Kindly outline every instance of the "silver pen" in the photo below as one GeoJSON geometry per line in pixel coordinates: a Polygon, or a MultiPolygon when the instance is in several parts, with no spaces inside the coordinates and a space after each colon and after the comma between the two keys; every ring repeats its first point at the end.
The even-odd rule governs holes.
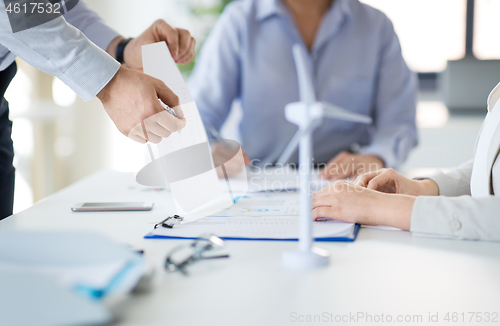
{"type": "Polygon", "coordinates": [[[161,104],[164,108],[166,110],[175,117],[178,118],[178,117],[175,111],[169,106],[165,104],[159,99],[159,100],[161,104]]]}
{"type": "MultiPolygon", "coordinates": [[[[168,112],[176,118],[178,119],[178,117],[175,111],[169,106],[165,104],[159,99],[158,99],[161,104],[167,112],[168,112]]],[[[151,161],[154,161],[155,159],[154,157],[152,148],[149,142],[147,142],[147,145],[148,149],[151,159],[151,161]]],[[[142,123],[143,129],[146,136],[146,131],[145,126],[143,121],[142,123]]],[[[180,129],[178,132],[181,133],[180,129]]]]}

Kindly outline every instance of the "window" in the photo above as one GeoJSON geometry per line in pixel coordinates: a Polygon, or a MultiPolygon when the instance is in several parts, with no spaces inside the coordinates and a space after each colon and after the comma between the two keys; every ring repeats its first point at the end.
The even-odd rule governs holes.
{"type": "MultiPolygon", "coordinates": [[[[466,6],[466,0],[361,0],[361,1],[378,9],[385,13],[392,21],[400,40],[405,59],[411,69],[420,72],[439,72],[445,69],[447,60],[456,60],[462,58],[465,54],[466,6]]],[[[496,9],[500,9],[500,1],[490,0],[477,1],[492,4],[496,9]]],[[[492,22],[495,12],[491,9],[484,9],[490,11],[489,15],[492,22]]],[[[497,22],[497,31],[500,26],[497,22]]],[[[495,45],[500,48],[500,43],[495,45]]]]}
{"type": "Polygon", "coordinates": [[[474,39],[473,45],[474,47],[474,55],[479,59],[500,59],[500,45],[498,33],[500,30],[500,21],[498,18],[498,14],[500,11],[500,1],[496,0],[475,0],[475,6],[474,39]]]}

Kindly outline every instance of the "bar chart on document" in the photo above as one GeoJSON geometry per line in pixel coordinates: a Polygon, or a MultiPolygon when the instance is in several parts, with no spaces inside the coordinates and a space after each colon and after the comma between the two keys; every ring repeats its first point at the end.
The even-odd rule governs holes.
{"type": "Polygon", "coordinates": [[[217,216],[251,216],[260,217],[283,216],[299,216],[299,201],[296,193],[289,193],[287,194],[259,194],[242,197],[244,198],[239,199],[237,203],[229,208],[217,214],[217,216]]]}

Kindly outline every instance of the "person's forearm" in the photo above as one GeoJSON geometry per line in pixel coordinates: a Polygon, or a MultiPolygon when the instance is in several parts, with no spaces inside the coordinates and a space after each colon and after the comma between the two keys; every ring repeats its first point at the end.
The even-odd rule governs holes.
{"type": "Polygon", "coordinates": [[[119,33],[106,24],[104,20],[83,1],[79,1],[75,7],[68,12],[64,14],[64,16],[68,23],[80,30],[89,40],[105,51],[106,51],[110,42],[120,35],[119,33]]]}
{"type": "Polygon", "coordinates": [[[438,196],[439,194],[439,188],[437,184],[433,180],[429,179],[425,179],[421,180],[417,180],[419,187],[420,190],[418,195],[421,196],[438,196]]]}
{"type": "Polygon", "coordinates": [[[411,223],[411,217],[416,197],[406,195],[386,194],[380,194],[384,198],[379,198],[373,201],[372,205],[368,208],[369,214],[374,214],[375,218],[375,224],[394,227],[409,231],[411,223]]]}
{"type": "MultiPolygon", "coordinates": [[[[13,33],[10,24],[7,19],[0,22],[0,32],[2,36],[2,44],[29,64],[46,73],[57,77],[76,92],[85,101],[91,100],[114,77],[120,65],[101,49],[91,42],[78,30],[66,22],[63,17],[58,17],[52,20],[24,31],[13,33]]],[[[0,0],[0,12],[5,10],[5,4],[0,0]]]]}

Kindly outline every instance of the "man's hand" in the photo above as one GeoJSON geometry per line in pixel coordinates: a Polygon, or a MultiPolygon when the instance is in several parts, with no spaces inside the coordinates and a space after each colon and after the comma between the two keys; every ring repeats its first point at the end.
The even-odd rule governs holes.
{"type": "Polygon", "coordinates": [[[405,230],[409,230],[411,222],[411,215],[413,207],[415,201],[415,197],[403,195],[391,195],[378,192],[348,183],[344,181],[338,181],[333,184],[318,191],[312,196],[313,219],[328,218],[346,222],[357,223],[367,225],[382,225],[396,227],[405,230]]]}
{"type": "MultiPolygon", "coordinates": [[[[127,67],[137,70],[142,70],[142,46],[162,41],[165,41],[175,62],[182,64],[187,64],[195,57],[195,47],[196,41],[187,30],[179,28],[174,28],[163,20],[157,20],[145,31],[138,37],[131,40],[124,49],[124,59],[127,67]]],[[[110,45],[111,51],[115,51],[116,45],[110,45]]]]}
{"type": "Polygon", "coordinates": [[[141,143],[145,143],[149,141],[156,143],[160,142],[163,137],[168,137],[171,133],[181,129],[186,125],[186,120],[179,104],[179,98],[161,81],[146,74],[129,69],[122,66],[111,81],[103,88],[97,96],[102,103],[106,111],[120,132],[134,140],[141,143]],[[174,109],[179,118],[176,118],[165,110],[158,99],[174,109]]]}
{"type": "Polygon", "coordinates": [[[370,189],[388,193],[403,194],[415,196],[421,196],[425,195],[430,196],[435,196],[439,195],[439,189],[436,183],[430,179],[418,180],[412,180],[405,177],[393,169],[382,169],[377,171],[369,172],[358,177],[355,182],[356,185],[370,189]]]}
{"type": "Polygon", "coordinates": [[[321,172],[319,176],[324,179],[338,180],[356,176],[371,171],[375,171],[384,167],[384,161],[375,155],[367,154],[354,154],[346,152],[341,152],[329,162],[321,172]]]}

